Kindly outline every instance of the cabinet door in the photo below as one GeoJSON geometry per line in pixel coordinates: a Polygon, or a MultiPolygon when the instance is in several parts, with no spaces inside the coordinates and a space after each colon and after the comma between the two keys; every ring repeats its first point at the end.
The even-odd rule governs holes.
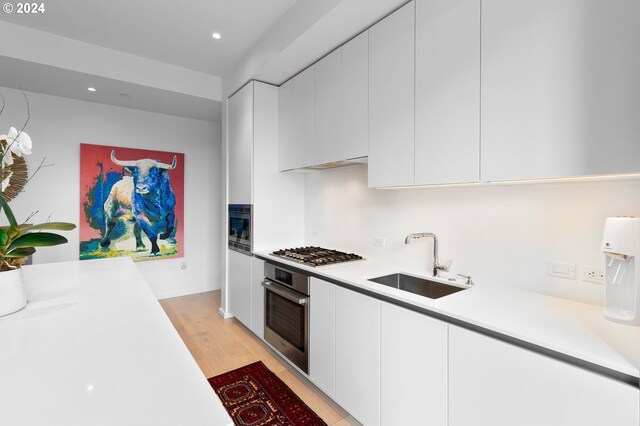
{"type": "Polygon", "coordinates": [[[449,426],[502,425],[537,426],[541,425],[590,426],[612,425],[621,426],[637,426],[639,422],[639,409],[640,393],[638,388],[529,351],[455,326],[449,326],[449,426]]]}
{"type": "Polygon", "coordinates": [[[380,302],[379,300],[337,286],[335,309],[336,324],[335,359],[336,364],[335,383],[335,400],[362,424],[369,426],[376,426],[380,424],[380,302]]]}
{"type": "Polygon", "coordinates": [[[381,424],[385,426],[406,425],[447,426],[447,324],[407,309],[386,303],[382,303],[381,318],[381,379],[380,383],[381,393],[381,424]]]}
{"type": "Polygon", "coordinates": [[[253,143],[253,82],[250,82],[228,100],[228,190],[229,204],[252,204],[253,143]]]}
{"type": "Polygon", "coordinates": [[[414,184],[414,2],[410,2],[369,29],[369,159],[368,178],[370,187],[379,187],[414,184]]]}
{"type": "Polygon", "coordinates": [[[341,114],[342,131],[340,140],[339,159],[350,159],[368,156],[368,86],[369,82],[368,73],[369,45],[368,30],[342,46],[341,81],[342,79],[341,114]]]}
{"type": "Polygon", "coordinates": [[[315,133],[316,163],[320,164],[345,159],[341,157],[341,57],[341,49],[337,49],[315,64],[315,133]]]}
{"type": "Polygon", "coordinates": [[[279,135],[278,156],[279,170],[284,171],[308,166],[315,164],[315,103],[314,99],[315,93],[314,87],[315,83],[314,70],[313,66],[298,74],[279,88],[279,135]]]}
{"type": "Polygon", "coordinates": [[[310,324],[309,339],[310,369],[309,375],[312,382],[333,399],[335,395],[335,285],[315,278],[311,278],[311,287],[310,324]]]}
{"type": "Polygon", "coordinates": [[[251,265],[252,257],[228,249],[228,285],[227,289],[229,294],[228,299],[229,304],[228,311],[237,319],[250,329],[251,325],[251,286],[252,282],[251,265]]]}
{"type": "Polygon", "coordinates": [[[492,181],[639,172],[640,144],[637,139],[640,132],[640,48],[640,2],[633,0],[601,1],[597,0],[482,0],[482,104],[481,108],[482,180],[492,181]]]}
{"type": "Polygon", "coordinates": [[[264,290],[262,286],[262,282],[264,279],[264,261],[252,256],[251,265],[251,272],[252,276],[251,285],[251,331],[260,338],[264,340],[264,290]]]}
{"type": "Polygon", "coordinates": [[[475,182],[479,181],[480,153],[480,0],[416,0],[416,81],[415,106],[416,110],[415,129],[415,184],[437,184],[475,182]]]}

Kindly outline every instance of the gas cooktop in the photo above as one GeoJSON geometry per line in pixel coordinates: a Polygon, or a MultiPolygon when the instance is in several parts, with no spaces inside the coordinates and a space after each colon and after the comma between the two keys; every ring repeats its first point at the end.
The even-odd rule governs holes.
{"type": "Polygon", "coordinates": [[[304,247],[285,249],[274,251],[272,255],[280,257],[314,267],[339,263],[354,261],[363,259],[363,257],[352,253],[347,253],[319,247],[310,246],[308,247],[304,247]]]}

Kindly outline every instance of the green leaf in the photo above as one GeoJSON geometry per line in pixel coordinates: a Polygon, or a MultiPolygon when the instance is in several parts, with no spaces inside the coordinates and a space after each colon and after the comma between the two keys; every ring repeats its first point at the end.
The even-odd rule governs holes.
{"type": "Polygon", "coordinates": [[[72,223],[62,222],[47,222],[40,224],[26,224],[21,226],[21,231],[38,230],[48,230],[69,231],[75,229],[76,225],[72,223]]]}
{"type": "Polygon", "coordinates": [[[5,210],[5,214],[9,222],[11,229],[11,230],[15,230],[19,227],[14,215],[8,204],[0,194],[0,210],[3,209],[5,210]]]}
{"type": "Polygon", "coordinates": [[[31,255],[36,252],[36,249],[32,247],[26,247],[24,248],[19,248],[12,251],[8,253],[3,255],[2,257],[13,258],[20,258],[25,257],[31,255]]]}
{"type": "Polygon", "coordinates": [[[10,252],[15,249],[20,248],[51,246],[59,245],[68,242],[66,238],[57,234],[45,232],[38,232],[36,233],[31,233],[25,234],[17,238],[9,245],[8,250],[10,252]]]}
{"type": "Polygon", "coordinates": [[[8,232],[5,230],[0,228],[0,247],[2,247],[7,243],[8,237],[8,232]]]}

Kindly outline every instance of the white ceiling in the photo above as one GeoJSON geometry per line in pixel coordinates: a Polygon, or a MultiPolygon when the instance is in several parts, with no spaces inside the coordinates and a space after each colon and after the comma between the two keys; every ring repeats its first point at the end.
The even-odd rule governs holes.
{"type": "Polygon", "coordinates": [[[24,15],[0,13],[1,20],[116,50],[219,76],[232,67],[286,12],[297,0],[141,0],[56,0],[45,2],[46,13],[24,15]],[[216,41],[210,36],[214,31],[222,34],[222,39],[216,41]]]}

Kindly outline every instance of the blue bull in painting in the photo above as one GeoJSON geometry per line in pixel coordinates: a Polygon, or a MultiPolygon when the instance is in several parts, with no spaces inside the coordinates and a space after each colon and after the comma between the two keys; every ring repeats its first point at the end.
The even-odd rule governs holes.
{"type": "Polygon", "coordinates": [[[152,159],[143,159],[131,161],[123,161],[116,159],[115,150],[111,151],[111,161],[115,164],[123,167],[130,172],[133,176],[124,176],[121,180],[114,184],[104,205],[106,224],[106,230],[105,235],[100,244],[104,249],[111,245],[111,235],[116,225],[119,220],[132,222],[137,249],[145,249],[141,236],[141,230],[145,233],[151,244],[151,254],[156,255],[160,251],[157,240],[170,238],[175,228],[175,213],[176,199],[170,183],[169,171],[175,168],[177,164],[177,159],[175,155],[171,166],[152,159]]]}

